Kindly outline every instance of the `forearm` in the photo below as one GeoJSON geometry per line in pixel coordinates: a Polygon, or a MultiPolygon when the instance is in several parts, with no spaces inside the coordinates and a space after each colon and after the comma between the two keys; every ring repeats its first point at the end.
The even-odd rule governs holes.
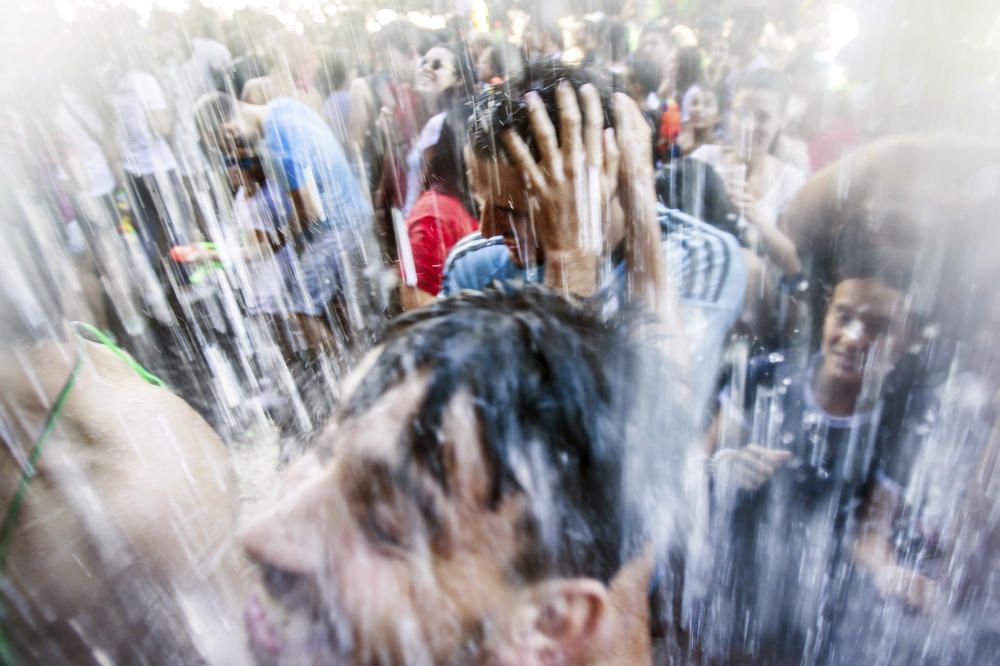
{"type": "Polygon", "coordinates": [[[632,300],[643,305],[662,320],[671,324],[679,322],[676,297],[661,247],[659,225],[653,205],[646,206],[646,202],[640,202],[638,206],[631,207],[631,213],[639,218],[631,228],[632,232],[626,240],[625,257],[628,282],[632,300]]]}
{"type": "Polygon", "coordinates": [[[303,201],[302,197],[294,193],[290,193],[290,198],[293,205],[289,212],[288,221],[288,233],[291,235],[301,234],[304,227],[302,220],[307,218],[308,212],[303,201]]]}
{"type": "Polygon", "coordinates": [[[660,228],[653,201],[646,197],[636,196],[630,210],[641,218],[631,227],[632,232],[626,240],[626,259],[627,282],[630,293],[630,300],[644,308],[654,316],[657,329],[651,333],[666,356],[683,368],[688,366],[686,337],[684,332],[676,289],[661,246],[660,228]]]}
{"type": "Polygon", "coordinates": [[[315,185],[310,183],[289,192],[295,214],[291,216],[290,225],[293,234],[300,234],[313,224],[326,219],[325,213],[319,200],[315,185]]]}
{"type": "Polygon", "coordinates": [[[785,275],[796,275],[802,272],[802,265],[796,247],[792,242],[777,226],[768,224],[756,225],[764,252],[785,275]]]}
{"type": "Polygon", "coordinates": [[[899,500],[882,488],[875,488],[872,496],[862,510],[858,536],[853,546],[852,558],[856,566],[868,575],[877,588],[887,596],[899,595],[905,587],[904,582],[915,577],[917,573],[902,563],[897,556],[891,540],[893,517],[899,509],[899,500]]]}
{"type": "Polygon", "coordinates": [[[400,289],[401,304],[404,311],[415,309],[426,306],[436,300],[435,296],[424,291],[418,287],[401,284],[400,289]]]}

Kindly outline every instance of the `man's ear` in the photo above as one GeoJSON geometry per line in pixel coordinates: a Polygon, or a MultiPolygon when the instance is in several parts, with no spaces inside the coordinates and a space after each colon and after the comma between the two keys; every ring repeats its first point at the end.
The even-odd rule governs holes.
{"type": "Polygon", "coordinates": [[[515,625],[505,639],[501,654],[507,655],[501,663],[554,664],[575,663],[596,650],[600,630],[608,609],[607,589],[598,580],[582,579],[558,579],[541,582],[527,593],[522,604],[515,614],[515,625]]]}

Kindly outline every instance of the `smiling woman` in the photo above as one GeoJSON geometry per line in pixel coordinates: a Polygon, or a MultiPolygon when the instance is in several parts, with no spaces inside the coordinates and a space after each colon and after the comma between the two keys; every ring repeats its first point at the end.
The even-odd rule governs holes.
{"type": "MultiPolygon", "coordinates": [[[[450,115],[460,128],[463,124],[468,102],[475,89],[475,78],[472,68],[470,55],[464,47],[445,43],[440,43],[428,49],[418,62],[415,84],[415,88],[422,96],[430,117],[406,157],[406,199],[402,210],[404,217],[409,214],[418,197],[425,189],[421,182],[426,152],[438,143],[444,118],[450,115]]],[[[459,168],[456,173],[461,174],[464,170],[459,168]]]]}

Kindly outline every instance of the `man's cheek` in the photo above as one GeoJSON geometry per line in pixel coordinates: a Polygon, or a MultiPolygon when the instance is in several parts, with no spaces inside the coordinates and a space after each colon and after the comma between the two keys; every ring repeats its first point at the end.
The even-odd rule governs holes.
{"type": "Polygon", "coordinates": [[[348,615],[348,619],[368,646],[399,654],[407,654],[409,645],[441,654],[459,638],[455,629],[463,624],[458,594],[449,594],[451,582],[457,582],[438,569],[428,555],[411,555],[389,558],[377,553],[361,554],[348,565],[339,590],[334,591],[338,594],[338,605],[348,615]]]}

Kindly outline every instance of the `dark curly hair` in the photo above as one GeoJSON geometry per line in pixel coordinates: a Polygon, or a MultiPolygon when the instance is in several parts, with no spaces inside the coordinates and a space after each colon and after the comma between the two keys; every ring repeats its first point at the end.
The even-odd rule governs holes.
{"type": "Polygon", "coordinates": [[[611,322],[600,316],[599,304],[574,302],[537,285],[517,290],[489,289],[483,292],[464,292],[398,318],[391,326],[376,360],[342,408],[339,418],[346,421],[368,410],[388,391],[416,372],[427,373],[426,390],[401,438],[412,463],[426,470],[447,493],[451,484],[443,457],[442,420],[455,395],[466,392],[472,399],[490,477],[487,505],[494,507],[512,493],[525,493],[533,506],[521,527],[524,544],[511,572],[532,581],[550,575],[585,575],[607,581],[635,551],[627,546],[629,530],[634,527],[624,486],[627,427],[634,422],[636,350],[621,317],[611,322]]]}
{"type": "Polygon", "coordinates": [[[559,129],[556,87],[560,81],[566,80],[577,90],[588,82],[598,89],[602,104],[605,127],[615,127],[615,121],[611,101],[613,86],[603,75],[585,68],[567,65],[557,58],[542,58],[533,60],[526,64],[524,75],[519,79],[488,90],[476,98],[469,121],[469,141],[476,154],[490,158],[506,155],[499,135],[504,131],[512,128],[525,142],[535,157],[539,157],[531,129],[524,95],[531,91],[537,92],[544,104],[558,135],[559,129]]]}

